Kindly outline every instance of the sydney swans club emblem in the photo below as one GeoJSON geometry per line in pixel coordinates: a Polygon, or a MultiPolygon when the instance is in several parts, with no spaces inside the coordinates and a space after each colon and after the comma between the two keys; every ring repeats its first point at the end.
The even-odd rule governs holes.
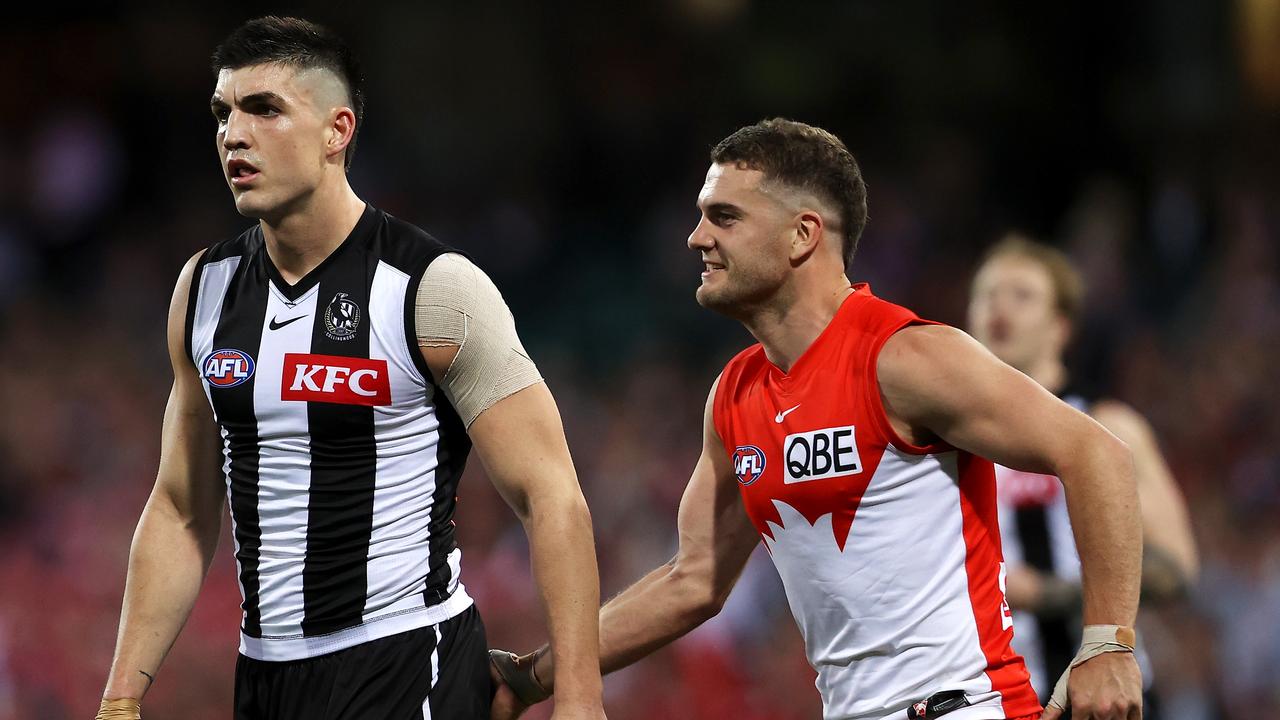
{"type": "Polygon", "coordinates": [[[360,307],[345,293],[339,292],[334,297],[324,311],[325,334],[329,339],[337,341],[346,341],[355,337],[361,317],[360,307]]]}

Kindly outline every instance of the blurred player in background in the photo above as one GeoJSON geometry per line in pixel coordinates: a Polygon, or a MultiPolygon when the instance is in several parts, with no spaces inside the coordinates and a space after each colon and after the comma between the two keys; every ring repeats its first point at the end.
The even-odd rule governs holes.
{"type": "MultiPolygon", "coordinates": [[[[1133,454],[1143,525],[1142,601],[1159,602],[1179,596],[1196,577],[1198,561],[1185,504],[1146,420],[1127,405],[1112,399],[1094,398],[1074,382],[1062,359],[1083,303],[1083,282],[1065,254],[1055,248],[1012,234],[992,247],[973,279],[969,311],[970,332],[994,354],[1076,408],[1087,413],[1131,447],[1133,454]]],[[[1003,549],[1007,565],[1007,598],[1014,612],[1015,648],[1025,657],[1032,681],[1042,698],[1047,697],[1054,681],[1071,660],[1080,637],[1080,565],[1062,486],[1055,477],[996,466],[1003,549]]],[[[1149,687],[1152,679],[1141,649],[1138,654],[1149,687]]],[[[1156,717],[1148,692],[1145,716],[1156,717]]]]}
{"type": "MultiPolygon", "coordinates": [[[[851,285],[846,274],[867,217],[866,188],[855,160],[840,140],[824,130],[791,121],[770,120],[737,131],[717,145],[697,204],[702,217],[687,241],[705,262],[697,302],[742,322],[760,342],[731,359],[705,401],[703,449],[678,510],[679,550],[674,558],[607,603],[601,611],[601,667],[608,672],[627,665],[679,637],[718,612],[756,545],[764,537],[801,630],[827,718],[1032,718],[1042,713],[1022,660],[1011,649],[1012,619],[1004,598],[992,459],[1003,464],[1062,477],[1081,549],[1086,636],[1069,679],[1073,718],[1137,719],[1141,711],[1141,678],[1132,650],[1141,557],[1141,536],[1130,452],[1105,429],[996,358],[962,331],[922,320],[909,310],[876,298],[865,284],[851,285]]],[[[523,657],[494,651],[495,672],[505,681],[494,703],[494,718],[508,718],[552,691],[557,668],[545,648],[523,657]]],[[[1044,716],[1060,715],[1064,696],[1044,716]]]]}
{"type": "Polygon", "coordinates": [[[461,580],[452,520],[457,484],[473,442],[494,484],[525,523],[558,663],[565,663],[568,696],[557,708],[556,718],[603,718],[597,637],[598,583],[590,518],[578,485],[554,401],[522,346],[502,297],[484,272],[425,233],[363,202],[346,179],[363,113],[362,79],[347,47],[330,31],[301,19],[269,17],[248,22],[233,32],[214,53],[216,146],[238,212],[259,221],[251,229],[192,257],[180,274],[170,309],[168,340],[175,380],[165,415],[160,469],[132,545],[117,647],[99,718],[138,718],[142,699],[189,614],[217,544],[222,507],[229,500],[244,611],[235,688],[235,717],[245,720],[480,718],[488,715],[492,689],[483,624],[461,580]],[[221,463],[212,441],[222,434],[221,463]]]}

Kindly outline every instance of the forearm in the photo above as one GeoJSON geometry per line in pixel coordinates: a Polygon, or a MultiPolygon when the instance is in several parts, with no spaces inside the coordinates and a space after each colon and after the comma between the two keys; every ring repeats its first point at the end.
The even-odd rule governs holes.
{"type": "MultiPolygon", "coordinates": [[[[602,673],[610,673],[632,664],[681,637],[715,614],[721,602],[708,591],[700,592],[690,576],[673,560],[656,569],[608,602],[600,611],[600,647],[599,664],[602,673]]],[[[548,690],[555,689],[556,663],[545,647],[536,652],[535,674],[548,690]]]]}
{"type": "Polygon", "coordinates": [[[183,520],[171,505],[153,495],[144,510],[132,543],[122,611],[114,659],[104,694],[105,698],[142,698],[191,611],[217,544],[218,527],[215,521],[202,527],[183,520]]]}
{"type": "Polygon", "coordinates": [[[530,540],[533,570],[546,610],[552,653],[558,666],[562,668],[561,697],[565,700],[599,701],[602,689],[598,665],[599,635],[597,612],[599,605],[599,581],[590,514],[575,482],[572,491],[561,495],[530,500],[526,529],[530,540]]]}
{"type": "Polygon", "coordinates": [[[1126,446],[1108,435],[1104,440],[1088,443],[1069,466],[1060,469],[1059,474],[1065,487],[1069,513],[1081,562],[1083,593],[1083,620],[1086,625],[1109,624],[1132,626],[1136,618],[1142,563],[1142,531],[1132,458],[1126,446]]]}

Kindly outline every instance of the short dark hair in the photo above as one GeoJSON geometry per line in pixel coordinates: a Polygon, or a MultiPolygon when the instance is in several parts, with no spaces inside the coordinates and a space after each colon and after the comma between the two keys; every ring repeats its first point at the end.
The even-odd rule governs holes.
{"type": "Polygon", "coordinates": [[[1066,254],[1061,250],[1017,232],[1011,232],[986,251],[980,267],[997,258],[1013,256],[1028,259],[1041,265],[1050,279],[1054,296],[1053,301],[1056,312],[1072,322],[1077,321],[1083,309],[1085,290],[1085,284],[1081,274],[1066,254]]]}
{"type": "Polygon", "coordinates": [[[347,45],[338,35],[327,28],[304,19],[293,17],[265,16],[247,21],[230,33],[214,51],[211,61],[215,75],[224,69],[236,69],[257,64],[280,63],[299,69],[325,69],[339,77],[346,86],[356,120],[356,125],[345,155],[345,168],[350,168],[356,144],[356,138],[364,118],[363,78],[357,61],[347,45]]]}
{"type": "Polygon", "coordinates": [[[833,204],[838,211],[843,239],[842,254],[846,269],[852,263],[860,237],[867,221],[867,189],[856,160],[841,140],[830,132],[804,123],[781,118],[773,118],[739,129],[716,145],[711,152],[711,160],[718,164],[733,164],[741,168],[762,171],[766,182],[774,182],[813,193],[820,199],[833,204]]]}

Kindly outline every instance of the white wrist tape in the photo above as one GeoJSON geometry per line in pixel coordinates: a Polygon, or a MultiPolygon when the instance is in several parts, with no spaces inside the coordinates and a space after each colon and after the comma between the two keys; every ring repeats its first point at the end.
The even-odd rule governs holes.
{"type": "Polygon", "coordinates": [[[1101,654],[1111,652],[1134,652],[1136,641],[1135,631],[1131,627],[1115,625],[1090,625],[1083,628],[1081,649],[1056,683],[1048,705],[1061,710],[1065,710],[1068,699],[1068,679],[1073,668],[1101,654]]]}

